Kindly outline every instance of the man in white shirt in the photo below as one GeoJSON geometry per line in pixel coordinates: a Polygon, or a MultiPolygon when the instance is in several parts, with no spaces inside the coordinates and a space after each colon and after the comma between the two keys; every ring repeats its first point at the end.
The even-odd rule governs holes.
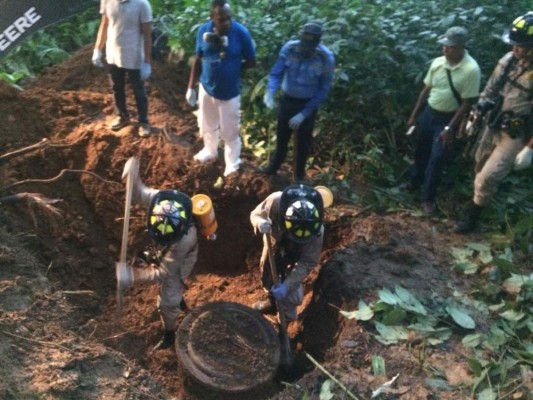
{"type": "Polygon", "coordinates": [[[103,51],[105,51],[114,93],[115,105],[118,116],[110,128],[115,131],[119,130],[130,124],[130,114],[127,108],[125,85],[127,75],[133,90],[137,107],[137,114],[139,125],[139,136],[144,137],[150,135],[150,125],[148,119],[148,99],[143,80],[148,79],[151,73],[151,59],[152,49],[151,34],[152,10],[148,0],[101,0],[100,7],[101,21],[93,54],[92,61],[95,66],[102,67],[103,51]]]}

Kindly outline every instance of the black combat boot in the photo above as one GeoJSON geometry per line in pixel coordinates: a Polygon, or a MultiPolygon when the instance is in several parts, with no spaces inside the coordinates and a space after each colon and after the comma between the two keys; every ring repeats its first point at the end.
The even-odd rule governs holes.
{"type": "Polygon", "coordinates": [[[164,333],[163,338],[156,345],[153,350],[159,350],[166,349],[174,345],[176,336],[175,335],[175,331],[173,330],[165,330],[164,333]]]}
{"type": "Polygon", "coordinates": [[[473,231],[480,216],[483,210],[483,207],[476,204],[473,201],[467,208],[464,215],[463,219],[456,224],[454,230],[457,233],[462,233],[460,234],[469,233],[473,231]]]}

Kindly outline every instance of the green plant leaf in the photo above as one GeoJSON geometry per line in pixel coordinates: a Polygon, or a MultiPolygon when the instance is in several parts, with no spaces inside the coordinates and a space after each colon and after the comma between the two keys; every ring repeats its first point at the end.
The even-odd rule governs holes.
{"type": "Polygon", "coordinates": [[[388,326],[376,321],[375,324],[377,330],[380,334],[375,338],[382,343],[387,344],[392,344],[396,343],[400,340],[405,340],[408,336],[408,331],[406,328],[399,326],[388,326]]]}
{"type": "Polygon", "coordinates": [[[512,321],[518,321],[525,317],[525,313],[521,312],[518,312],[514,310],[508,310],[504,312],[499,314],[501,317],[507,320],[512,321]]]}
{"type": "Polygon", "coordinates": [[[477,400],[497,400],[498,397],[497,394],[493,388],[487,388],[485,389],[477,395],[477,400]]]}
{"type": "Polygon", "coordinates": [[[501,346],[508,342],[508,336],[504,330],[500,329],[495,323],[490,328],[490,329],[487,335],[487,339],[485,344],[493,349],[496,349],[501,346]]]}
{"type": "Polygon", "coordinates": [[[319,396],[319,400],[329,400],[333,399],[334,395],[331,391],[332,388],[335,384],[333,380],[329,379],[328,379],[322,384],[319,396]]]}
{"type": "Polygon", "coordinates": [[[428,386],[434,389],[449,391],[453,388],[450,385],[446,380],[442,379],[431,379],[429,378],[424,380],[424,383],[428,386]]]}
{"type": "Polygon", "coordinates": [[[468,364],[472,372],[478,377],[482,374],[483,370],[483,366],[482,365],[477,359],[471,358],[468,360],[468,364]]]}
{"type": "Polygon", "coordinates": [[[386,325],[397,325],[397,324],[405,319],[407,315],[406,311],[403,308],[399,307],[394,307],[389,310],[390,311],[385,312],[385,313],[381,319],[381,322],[386,325]]]}
{"type": "Polygon", "coordinates": [[[490,252],[490,246],[484,243],[470,242],[469,241],[466,245],[467,248],[471,249],[480,253],[485,252],[490,252]]]}
{"type": "Polygon", "coordinates": [[[466,329],[474,329],[476,327],[474,320],[463,310],[455,306],[449,305],[445,308],[448,313],[458,325],[466,329]]]}
{"type": "Polygon", "coordinates": [[[478,333],[474,334],[467,335],[462,339],[462,343],[464,347],[471,348],[477,347],[481,342],[482,338],[482,335],[478,333]]]}
{"type": "Polygon", "coordinates": [[[378,292],[379,297],[381,301],[387,304],[394,305],[399,304],[401,300],[400,299],[396,294],[392,293],[389,289],[385,288],[384,289],[380,289],[378,292]]]}
{"type": "Polygon", "coordinates": [[[373,372],[374,376],[386,375],[385,364],[385,360],[380,356],[373,355],[371,359],[372,367],[373,372]]]}
{"type": "Polygon", "coordinates": [[[419,301],[408,291],[400,286],[396,286],[395,291],[397,296],[400,300],[399,305],[409,311],[424,315],[427,315],[427,311],[420,301],[419,301]]]}
{"type": "Polygon", "coordinates": [[[371,307],[367,305],[364,301],[360,300],[358,306],[358,310],[356,310],[349,312],[340,310],[340,314],[349,319],[354,319],[363,321],[367,321],[371,319],[374,315],[374,313],[371,307]]]}

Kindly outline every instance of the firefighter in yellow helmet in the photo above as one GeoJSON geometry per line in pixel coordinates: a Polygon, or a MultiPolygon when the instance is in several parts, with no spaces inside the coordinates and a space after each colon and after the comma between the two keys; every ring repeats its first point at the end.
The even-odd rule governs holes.
{"type": "Polygon", "coordinates": [[[149,250],[140,254],[136,263],[141,263],[142,267],[126,265],[121,265],[117,272],[117,276],[119,287],[126,288],[143,283],[159,283],[158,307],[164,330],[163,338],[158,343],[153,350],[170,348],[175,342],[175,332],[179,314],[186,308],[183,298],[185,287],[184,281],[190,274],[197,260],[198,247],[197,234],[197,227],[193,218],[191,197],[177,190],[160,190],[146,187],[139,177],[139,166],[136,161],[127,173],[132,174],[133,186],[133,200],[147,207],[147,229],[154,243],[149,250]]]}
{"type": "Polygon", "coordinates": [[[476,172],[474,184],[474,196],[464,215],[463,219],[456,224],[455,231],[459,233],[467,233],[473,230],[485,206],[489,204],[499,185],[513,169],[520,170],[530,166],[533,155],[533,12],[529,12],[515,19],[510,29],[502,34],[502,40],[514,48],[499,60],[481,95],[477,105],[478,110],[488,111],[484,119],[483,132],[475,154],[476,172]]]}
{"type": "Polygon", "coordinates": [[[297,319],[296,307],[303,301],[303,281],[317,263],[322,249],[324,232],[323,221],[323,202],[321,194],[315,189],[307,185],[297,184],[271,194],[251,212],[250,219],[255,231],[264,234],[264,245],[260,265],[262,272],[262,281],[263,287],[268,294],[266,299],[255,303],[252,307],[263,312],[275,311],[275,299],[283,310],[285,316],[288,321],[297,319]],[[278,276],[279,285],[273,285],[267,242],[272,237],[275,263],[278,276]]]}

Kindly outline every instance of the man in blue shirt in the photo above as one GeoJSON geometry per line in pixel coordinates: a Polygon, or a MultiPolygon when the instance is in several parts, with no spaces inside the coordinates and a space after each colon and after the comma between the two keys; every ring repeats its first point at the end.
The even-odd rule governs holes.
{"type": "Polygon", "coordinates": [[[320,43],[322,32],[322,25],[317,22],[311,22],[304,25],[301,31],[299,40],[288,41],[282,48],[275,64],[270,73],[264,100],[266,106],[271,109],[275,106],[274,96],[278,89],[282,90],[277,120],[277,142],[275,154],[267,167],[260,171],[273,176],[281,166],[286,156],[290,136],[294,130],[297,134],[297,145],[296,180],[304,180],[306,161],[309,154],[312,142],[312,135],[318,107],[324,102],[332,85],[334,70],[334,55],[329,49],[320,43]]]}
{"type": "Polygon", "coordinates": [[[218,144],[220,139],[224,140],[225,177],[239,170],[240,164],[240,153],[242,145],[240,134],[240,79],[242,70],[256,66],[255,50],[250,33],[245,27],[233,19],[229,4],[224,0],[213,0],[211,7],[211,20],[200,26],[196,41],[196,56],[191,70],[186,98],[187,102],[193,107],[198,102],[199,109],[198,118],[200,133],[204,143],[203,149],[193,157],[196,161],[204,163],[217,157],[218,144]],[[195,88],[198,81],[200,81],[198,97],[195,88]]]}

